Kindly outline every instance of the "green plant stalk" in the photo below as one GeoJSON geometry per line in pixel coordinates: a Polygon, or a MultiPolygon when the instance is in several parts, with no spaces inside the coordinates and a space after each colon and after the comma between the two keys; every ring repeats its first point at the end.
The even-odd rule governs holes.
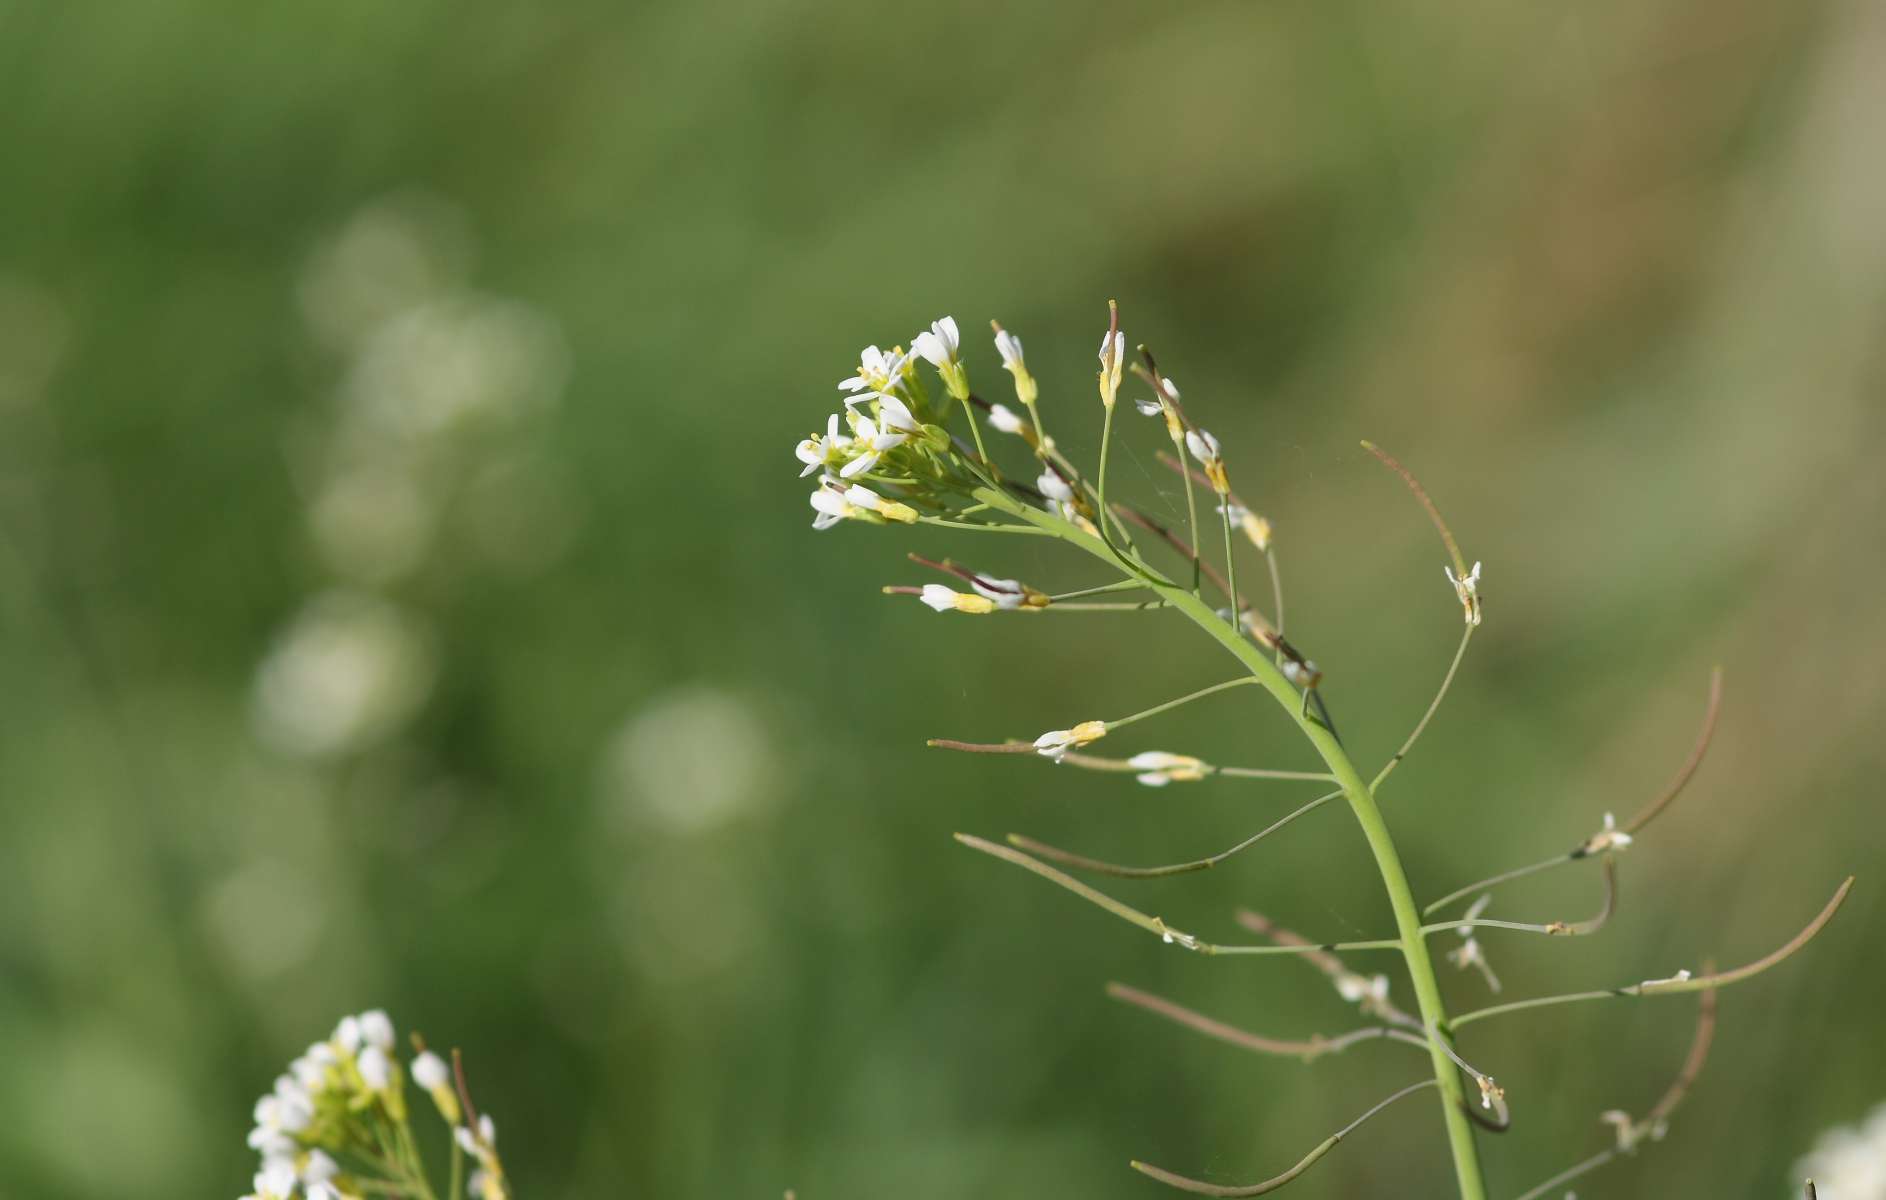
{"type": "MultiPolygon", "coordinates": [[[[1423,1024],[1443,1037],[1450,1025],[1421,926],[1421,916],[1392,838],[1367,782],[1331,733],[1304,713],[1299,693],[1257,645],[1226,625],[1202,599],[1158,575],[1145,583],[1229,651],[1274,698],[1316,748],[1340,786],[1373,853],[1393,914],[1423,1024]]],[[[1473,1132],[1457,1067],[1440,1045],[1430,1039],[1429,1047],[1461,1200],[1485,1200],[1486,1193],[1473,1132]]],[[[978,488],[976,499],[1036,526],[1102,560],[1120,564],[1117,554],[1100,541],[1052,514],[1036,510],[995,489],[978,488]]]]}

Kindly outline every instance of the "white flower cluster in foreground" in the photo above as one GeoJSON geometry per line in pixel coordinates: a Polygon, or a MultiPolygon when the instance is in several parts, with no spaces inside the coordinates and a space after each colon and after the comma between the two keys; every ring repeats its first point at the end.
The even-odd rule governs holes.
{"type": "MultiPolygon", "coordinates": [[[[949,466],[953,440],[942,426],[949,406],[970,404],[971,394],[957,321],[945,315],[912,339],[911,348],[868,346],[861,352],[856,372],[838,383],[844,407],[827,418],[823,433],[815,432],[797,444],[795,455],[803,465],[802,477],[820,474],[819,486],[809,499],[817,514],[813,527],[822,530],[849,519],[913,524],[921,514],[908,500],[936,506],[938,487],[969,482],[949,466]],[[917,371],[919,359],[932,365],[945,395],[933,398],[917,371]],[[899,495],[886,496],[878,488],[895,488],[899,495]]],[[[1033,391],[1018,337],[998,330],[995,344],[1022,395],[1033,391]]],[[[995,428],[1009,433],[1023,433],[1023,421],[1009,410],[995,405],[988,419],[995,428]]]]}
{"type": "Polygon", "coordinates": [[[1859,1124],[1833,1128],[1823,1133],[1809,1153],[1794,1168],[1795,1179],[1812,1178],[1823,1200],[1886,1200],[1886,1103],[1881,1103],[1859,1124]]]}
{"type": "Polygon", "coordinates": [[[476,1200],[507,1200],[509,1192],[495,1146],[496,1128],[488,1114],[470,1125],[450,1068],[440,1056],[422,1047],[405,1067],[399,1061],[393,1022],[382,1009],[343,1017],[329,1038],[312,1044],[256,1103],[248,1145],[262,1156],[248,1200],[357,1200],[380,1195],[435,1195],[413,1136],[405,1094],[407,1077],[430,1096],[434,1108],[453,1133],[453,1179],[461,1178],[464,1155],[474,1164],[467,1193],[476,1200]]]}

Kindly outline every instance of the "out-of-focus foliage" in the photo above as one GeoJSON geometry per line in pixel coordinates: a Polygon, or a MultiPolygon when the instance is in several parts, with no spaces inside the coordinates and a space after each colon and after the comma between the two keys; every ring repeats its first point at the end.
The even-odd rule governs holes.
{"type": "MultiPolygon", "coordinates": [[[[1715,661],[1729,678],[1722,734],[1692,792],[1625,855],[1622,912],[1602,936],[1573,943],[1484,935],[1511,995],[1630,981],[1760,954],[1797,928],[1849,870],[1862,876],[1846,913],[1800,962],[1723,997],[1717,1053],[1667,1139],[1601,1186],[1635,1195],[1773,1195],[1821,1128],[1858,1119],[1886,1092],[1880,814],[1886,283],[1886,18],[1872,3],[981,5],[172,3],[0,5],[0,1190],[13,1197],[237,1194],[247,1181],[246,1111],[275,1068],[344,1013],[380,1003],[472,1056],[521,1196],[1146,1196],[1129,1155],[1234,1180],[1269,1174],[1422,1067],[1377,1044],[1310,1066],[1240,1057],[1104,999],[1114,977],[1282,1037],[1347,1027],[1341,1003],[1299,963],[1185,957],[950,842],[949,832],[1022,830],[1107,857],[1154,863],[1213,852],[1281,812],[1301,788],[1217,780],[1154,791],[1029,760],[939,756],[923,737],[1029,735],[1210,683],[1224,668],[1186,629],[1154,617],[944,619],[876,585],[925,580],[870,528],[815,535],[789,447],[825,415],[861,344],[904,340],[941,312],[1017,330],[1073,455],[1093,451],[1092,354],[1111,295],[1227,448],[1242,493],[1276,522],[1294,638],[1328,670],[1326,696],[1365,764],[1393,749],[1444,669],[1460,620],[1430,528],[1356,439],[1371,436],[1419,470],[1486,571],[1487,618],[1448,708],[1384,795],[1420,895],[1565,848],[1657,789],[1683,756],[1715,661]]],[[[1496,1189],[1510,1193],[1605,1144],[1600,1109],[1647,1107],[1683,1055],[1691,1006],[1668,1000],[1537,1013],[1473,1028],[1470,1054],[1507,1084],[1519,1124],[1486,1148],[1496,1189]]],[[[1389,919],[1353,823],[1335,806],[1225,870],[1133,889],[1135,903],[1222,939],[1240,902],[1326,938],[1381,936],[1389,919]]],[[[1297,1184],[1301,1196],[1385,1194],[1446,1170],[1431,1106],[1390,1113],[1297,1184]]],[[[1306,766],[1266,700],[1239,692],[1135,741],[1253,765],[1306,766]]],[[[1492,915],[1535,919],[1586,913],[1594,881],[1569,872],[1503,893],[1492,915]]],[[[1044,586],[1087,583],[1060,556],[936,537],[935,547],[1044,586]]],[[[1114,485],[1171,512],[1149,425],[1132,422],[1114,485]]],[[[1456,1008],[1484,994],[1463,974],[1447,980],[1456,1008]]],[[[978,335],[981,386],[1003,379],[978,335]]]]}

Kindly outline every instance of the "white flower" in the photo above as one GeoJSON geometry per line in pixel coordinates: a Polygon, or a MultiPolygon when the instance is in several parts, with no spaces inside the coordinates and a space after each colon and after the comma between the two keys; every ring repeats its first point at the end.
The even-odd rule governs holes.
{"type": "Polygon", "coordinates": [[[966,371],[959,360],[960,338],[956,323],[952,317],[945,316],[932,324],[929,331],[918,334],[913,341],[913,353],[927,360],[936,367],[949,393],[953,398],[966,401],[970,395],[966,371]]]}
{"type": "Polygon", "coordinates": [[[451,1072],[442,1058],[429,1050],[423,1050],[414,1058],[410,1070],[415,1083],[427,1091],[447,1124],[456,1125],[461,1115],[459,1100],[451,1085],[451,1072]]]}
{"type": "MultiPolygon", "coordinates": [[[[857,439],[875,453],[871,455],[873,466],[882,452],[900,445],[908,439],[908,434],[882,424],[869,417],[859,417],[855,424],[857,439]]],[[[842,476],[850,477],[852,463],[840,472],[842,476]]]]}
{"type": "Polygon", "coordinates": [[[843,492],[822,486],[810,494],[810,504],[819,514],[813,522],[813,529],[822,531],[836,525],[839,521],[856,515],[857,510],[845,497],[843,492]]]}
{"type": "Polygon", "coordinates": [[[361,1052],[356,1065],[362,1080],[371,1091],[384,1092],[392,1085],[392,1064],[388,1054],[377,1045],[369,1045],[361,1052]]]}
{"type": "Polygon", "coordinates": [[[1447,957],[1460,969],[1477,968],[1483,976],[1490,990],[1495,993],[1501,992],[1501,984],[1486,958],[1483,948],[1474,935],[1474,927],[1471,923],[1480,917],[1490,903],[1492,894],[1488,893],[1481,896],[1469,909],[1465,915],[1465,922],[1457,931],[1463,940],[1462,946],[1448,953],[1447,957]]]}
{"type": "Polygon", "coordinates": [[[251,1144],[261,1141],[274,1141],[281,1136],[298,1133],[309,1125],[313,1117],[313,1107],[309,1098],[292,1079],[285,1076],[277,1082],[274,1092],[259,1099],[252,1110],[256,1128],[251,1135],[251,1144]]]}
{"type": "Polygon", "coordinates": [[[1622,1153],[1633,1153],[1647,1134],[1655,1140],[1661,1135],[1656,1128],[1638,1125],[1626,1111],[1613,1109],[1600,1114],[1600,1121],[1614,1126],[1618,1151],[1622,1153]]]}
{"type": "Polygon", "coordinates": [[[362,1040],[362,1033],[360,1023],[357,1017],[349,1015],[341,1019],[337,1026],[333,1039],[346,1053],[353,1054],[359,1051],[362,1040]]]}
{"type": "MultiPolygon", "coordinates": [[[[867,450],[844,466],[839,473],[841,478],[849,479],[870,471],[877,463],[881,454],[875,450],[867,450]]],[[[870,424],[867,420],[864,424],[869,428],[870,424]]]]}
{"type": "Polygon", "coordinates": [[[957,324],[952,316],[945,316],[932,324],[929,331],[918,334],[913,341],[912,351],[940,369],[954,365],[957,361],[960,347],[960,338],[957,324]]]}
{"type": "Polygon", "coordinates": [[[1458,597],[1463,606],[1465,623],[1471,626],[1481,625],[1481,600],[1476,589],[1481,575],[1481,563],[1476,561],[1470,571],[1463,577],[1456,577],[1451,566],[1443,566],[1446,577],[1455,590],[1458,597]]]}
{"type": "Polygon", "coordinates": [[[309,1094],[318,1094],[327,1089],[330,1068],[339,1062],[338,1057],[331,1043],[323,1041],[312,1044],[303,1055],[290,1062],[290,1071],[309,1094]]]}
{"type": "Polygon", "coordinates": [[[994,339],[995,345],[1003,361],[1004,367],[1012,372],[1025,369],[1022,341],[1018,337],[998,327],[994,339]]]}
{"type": "Polygon", "coordinates": [[[937,584],[928,584],[923,587],[919,597],[921,602],[938,612],[956,611],[974,614],[986,614],[994,611],[997,606],[994,601],[982,595],[959,593],[945,586],[937,584]]]}
{"type": "Polygon", "coordinates": [[[253,1177],[253,1190],[262,1197],[284,1198],[291,1197],[298,1181],[293,1159],[286,1157],[272,1156],[263,1160],[260,1171],[253,1177]]]}
{"type": "Polygon", "coordinates": [[[306,1162],[301,1169],[301,1178],[304,1183],[314,1185],[326,1183],[336,1177],[340,1172],[339,1164],[325,1152],[317,1148],[310,1151],[306,1162]]]}
{"type": "Polygon", "coordinates": [[[1237,525],[1254,546],[1261,551],[1268,550],[1272,529],[1269,521],[1241,505],[1228,501],[1217,506],[1217,511],[1226,517],[1232,524],[1237,525]]]}
{"type": "Polygon", "coordinates": [[[901,502],[888,500],[859,484],[844,485],[828,478],[809,497],[810,504],[819,514],[812,525],[817,530],[824,530],[845,519],[862,517],[865,513],[872,513],[886,520],[912,525],[919,519],[916,510],[901,502]]]}
{"type": "Polygon", "coordinates": [[[1387,1005],[1390,983],[1388,975],[1383,974],[1367,977],[1351,972],[1345,971],[1334,977],[1334,984],[1339,994],[1345,1001],[1358,1004],[1366,1010],[1387,1005]]]}
{"type": "Polygon", "coordinates": [[[1652,989],[1662,985],[1668,985],[1686,982],[1692,978],[1692,973],[1687,969],[1680,969],[1672,976],[1663,978],[1644,981],[1637,986],[1641,989],[1652,989]]]}
{"type": "Polygon", "coordinates": [[[1017,397],[1024,405],[1032,406],[1038,398],[1038,386],[1026,365],[1021,340],[1001,327],[999,323],[991,322],[995,332],[994,341],[1004,367],[1013,377],[1017,397]]]}
{"type": "Polygon", "coordinates": [[[920,433],[922,427],[903,400],[887,394],[878,396],[878,424],[881,438],[894,434],[901,434],[897,442],[879,443],[878,448],[882,449],[900,443],[910,435],[920,433]]]}
{"type": "Polygon", "coordinates": [[[838,426],[839,414],[829,414],[826,434],[822,437],[815,434],[800,442],[795,449],[795,456],[807,466],[801,473],[802,478],[823,468],[829,470],[836,466],[843,466],[854,443],[852,438],[840,434],[838,426]]]}
{"type": "Polygon", "coordinates": [[[1812,1177],[1826,1200],[1886,1200],[1886,1104],[1880,1104],[1860,1123],[1828,1129],[1816,1141],[1812,1149],[1793,1169],[1794,1178],[1812,1177]]]}
{"type": "Polygon", "coordinates": [[[482,1142],[489,1148],[495,1148],[496,1135],[495,1122],[489,1113],[480,1115],[478,1125],[479,1136],[482,1142]]]}
{"type": "Polygon", "coordinates": [[[345,1196],[329,1182],[319,1181],[308,1185],[305,1192],[305,1200],[346,1200],[345,1196]]]}
{"type": "Polygon", "coordinates": [[[454,1132],[456,1141],[464,1152],[473,1156],[479,1156],[482,1150],[473,1131],[468,1126],[457,1126],[454,1132]]]}
{"type": "Polygon", "coordinates": [[[1222,497],[1229,493],[1228,479],[1219,444],[1216,438],[1205,430],[1191,429],[1185,432],[1185,443],[1189,452],[1201,465],[1214,491],[1222,497]]]}
{"type": "Polygon", "coordinates": [[[1133,755],[1127,763],[1141,773],[1136,776],[1138,782],[1146,786],[1159,787],[1175,781],[1185,782],[1201,780],[1208,772],[1208,766],[1196,757],[1159,751],[1146,751],[1133,755]]]}
{"type": "Polygon", "coordinates": [[[1024,426],[1022,419],[1012,410],[1001,404],[992,404],[988,413],[988,423],[999,432],[1018,435],[1023,432],[1024,426]]]}
{"type": "Polygon", "coordinates": [[[1158,416],[1163,410],[1162,402],[1156,400],[1134,399],[1134,405],[1140,415],[1148,417],[1158,416]]]}
{"type": "Polygon", "coordinates": [[[854,508],[871,511],[886,519],[906,524],[915,524],[918,518],[916,510],[901,502],[887,500],[861,485],[853,484],[844,489],[844,497],[854,508]]]}
{"type": "Polygon", "coordinates": [[[450,1078],[449,1069],[442,1058],[430,1050],[425,1050],[416,1056],[411,1066],[411,1075],[415,1083],[428,1090],[440,1089],[447,1086],[450,1078]]]}
{"type": "Polygon", "coordinates": [[[1079,723],[1071,729],[1047,731],[1032,742],[1037,752],[1058,762],[1068,752],[1104,737],[1108,731],[1104,721],[1090,720],[1079,723]]]}
{"type": "Polygon", "coordinates": [[[1049,468],[1043,471],[1036,481],[1037,489],[1048,499],[1065,503],[1072,501],[1074,494],[1068,483],[1053,469],[1049,468]]]}
{"type": "Polygon", "coordinates": [[[395,1041],[395,1031],[389,1016],[384,1010],[376,1009],[360,1014],[359,1019],[362,1036],[364,1041],[385,1051],[392,1051],[395,1041]]]}
{"type": "Polygon", "coordinates": [[[1608,850],[1621,850],[1629,846],[1634,839],[1630,834],[1617,828],[1613,813],[1605,812],[1603,819],[1603,828],[1586,840],[1580,851],[1582,857],[1608,850]]]}
{"type": "Polygon", "coordinates": [[[909,353],[886,352],[872,344],[861,352],[858,373],[838,383],[839,390],[855,394],[845,400],[848,405],[868,397],[857,393],[883,393],[900,384],[910,361],[909,353]]]}
{"type": "Polygon", "coordinates": [[[1220,446],[1216,438],[1207,431],[1194,429],[1186,432],[1185,439],[1188,450],[1201,464],[1208,464],[1220,457],[1221,453],[1220,446]]]}

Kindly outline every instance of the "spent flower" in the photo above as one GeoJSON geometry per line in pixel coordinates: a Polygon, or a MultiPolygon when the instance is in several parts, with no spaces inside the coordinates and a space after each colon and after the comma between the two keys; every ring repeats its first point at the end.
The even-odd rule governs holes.
{"type": "Polygon", "coordinates": [[[1630,845],[1633,840],[1632,835],[1618,828],[1614,816],[1611,812],[1606,812],[1603,817],[1603,827],[1584,842],[1579,849],[1580,857],[1607,851],[1622,850],[1630,845]]]}
{"type": "Polygon", "coordinates": [[[938,612],[954,611],[972,614],[987,614],[997,610],[996,602],[985,596],[972,593],[959,593],[941,584],[925,584],[918,596],[922,603],[938,612]]]}
{"type": "Polygon", "coordinates": [[[1463,940],[1461,945],[1446,955],[1460,970],[1478,969],[1491,991],[1496,994],[1501,991],[1501,983],[1488,962],[1484,949],[1475,936],[1472,922],[1480,917],[1491,902],[1491,892],[1481,896],[1469,909],[1465,915],[1466,923],[1457,931],[1463,940]]]}
{"type": "Polygon", "coordinates": [[[1212,769],[1201,760],[1193,756],[1157,751],[1145,751],[1128,758],[1128,764],[1137,770],[1136,780],[1144,786],[1161,787],[1173,782],[1186,782],[1202,780],[1212,769]]]}
{"type": "Polygon", "coordinates": [[[1272,532],[1271,522],[1242,505],[1228,500],[1217,507],[1217,511],[1238,528],[1259,551],[1268,551],[1272,532]]]}
{"type": "Polygon", "coordinates": [[[1229,493],[1229,484],[1219,442],[1211,433],[1200,429],[1190,429],[1185,432],[1185,444],[1190,454],[1199,462],[1215,492],[1222,497],[1229,493]]]}
{"type": "Polygon", "coordinates": [[[1067,753],[1106,736],[1107,728],[1105,721],[1090,720],[1079,723],[1070,729],[1048,731],[1034,740],[1033,744],[1037,752],[1058,762],[1067,753]]]}
{"type": "Polygon", "coordinates": [[[1125,356],[1125,335],[1116,328],[1110,328],[1101,341],[1098,356],[1100,366],[1098,376],[1100,394],[1104,404],[1110,407],[1115,402],[1122,379],[1125,356]]]}
{"type": "Polygon", "coordinates": [[[1481,573],[1481,563],[1476,561],[1466,575],[1457,577],[1452,567],[1444,565],[1444,570],[1447,580],[1453,587],[1463,607],[1465,624],[1478,627],[1482,618],[1481,599],[1478,593],[1478,585],[1481,573]]]}

